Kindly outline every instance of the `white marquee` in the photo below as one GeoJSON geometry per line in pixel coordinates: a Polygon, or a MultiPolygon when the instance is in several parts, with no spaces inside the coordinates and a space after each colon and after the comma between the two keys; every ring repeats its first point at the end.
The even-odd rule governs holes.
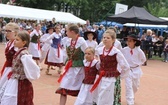
{"type": "Polygon", "coordinates": [[[3,4],[0,4],[0,17],[17,18],[23,19],[40,20],[44,20],[44,19],[48,20],[52,20],[52,18],[55,18],[57,22],[74,23],[78,23],[85,24],[86,22],[86,21],[81,19],[70,13],[55,11],[44,10],[40,9],[36,9],[24,7],[15,6],[3,4]]]}

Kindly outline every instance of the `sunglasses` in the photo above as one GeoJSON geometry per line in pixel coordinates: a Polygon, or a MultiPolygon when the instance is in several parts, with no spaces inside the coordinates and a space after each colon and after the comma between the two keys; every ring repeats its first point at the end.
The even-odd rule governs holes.
{"type": "Polygon", "coordinates": [[[14,32],[16,31],[8,30],[3,30],[3,31],[8,33],[13,32],[14,32]]]}

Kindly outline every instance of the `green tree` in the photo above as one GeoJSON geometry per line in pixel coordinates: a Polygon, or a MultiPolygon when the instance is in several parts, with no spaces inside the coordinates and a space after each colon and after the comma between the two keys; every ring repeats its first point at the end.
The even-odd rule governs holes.
{"type": "Polygon", "coordinates": [[[145,8],[153,15],[157,17],[168,17],[168,7],[167,9],[168,5],[167,6],[168,2],[167,0],[159,0],[159,4],[158,2],[149,3],[148,2],[146,6],[143,7],[145,8]]]}

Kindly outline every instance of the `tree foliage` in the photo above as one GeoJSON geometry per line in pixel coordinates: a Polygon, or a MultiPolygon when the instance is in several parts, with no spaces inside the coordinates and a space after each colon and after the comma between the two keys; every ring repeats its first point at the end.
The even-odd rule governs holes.
{"type": "Polygon", "coordinates": [[[167,0],[159,0],[160,3],[155,2],[153,3],[147,3],[147,5],[143,7],[145,8],[153,15],[157,17],[168,17],[168,7],[167,9],[168,5],[167,6],[168,2],[167,0]]]}
{"type": "MultiPolygon", "coordinates": [[[[75,11],[73,13],[81,18],[86,20],[87,19],[91,20],[91,22],[101,21],[102,20],[106,19],[107,16],[112,15],[114,14],[115,8],[116,3],[119,3],[128,5],[130,9],[133,6],[145,7],[151,14],[156,16],[159,17],[164,16],[168,16],[168,4],[168,0],[15,0],[16,4],[19,5],[26,7],[37,8],[41,9],[54,10],[60,11],[63,7],[65,9],[65,13],[70,8],[71,11],[75,11]],[[80,9],[80,14],[78,13],[79,11],[80,9]]],[[[6,2],[9,0],[4,0],[2,1],[6,2]]]]}

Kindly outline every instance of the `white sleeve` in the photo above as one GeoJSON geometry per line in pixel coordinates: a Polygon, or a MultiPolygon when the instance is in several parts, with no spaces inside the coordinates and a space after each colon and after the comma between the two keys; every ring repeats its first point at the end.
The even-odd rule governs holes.
{"type": "Polygon", "coordinates": [[[54,33],[52,34],[43,41],[46,42],[50,42],[48,41],[54,38],[54,33]]]}
{"type": "Polygon", "coordinates": [[[139,57],[141,65],[140,63],[141,66],[146,60],[146,57],[144,53],[140,48],[139,50],[139,57]]]}
{"type": "Polygon", "coordinates": [[[35,33],[35,30],[33,30],[30,34],[30,38],[32,38],[35,33]]]}
{"type": "Polygon", "coordinates": [[[122,80],[123,79],[127,77],[129,73],[130,67],[128,63],[123,54],[119,51],[117,54],[117,60],[119,68],[118,66],[119,70],[120,74],[121,72],[120,76],[122,80]]]}
{"type": "Polygon", "coordinates": [[[44,42],[46,40],[47,36],[46,34],[42,35],[40,38],[40,42],[44,42]]]}
{"type": "Polygon", "coordinates": [[[22,63],[24,67],[24,71],[26,76],[29,81],[31,81],[39,78],[40,76],[40,68],[39,67],[32,58],[32,55],[22,55],[21,60],[22,63]]]}
{"type": "Polygon", "coordinates": [[[81,49],[84,53],[85,51],[85,50],[88,46],[85,40],[84,39],[80,40],[83,42],[81,46],[81,49]]]}

